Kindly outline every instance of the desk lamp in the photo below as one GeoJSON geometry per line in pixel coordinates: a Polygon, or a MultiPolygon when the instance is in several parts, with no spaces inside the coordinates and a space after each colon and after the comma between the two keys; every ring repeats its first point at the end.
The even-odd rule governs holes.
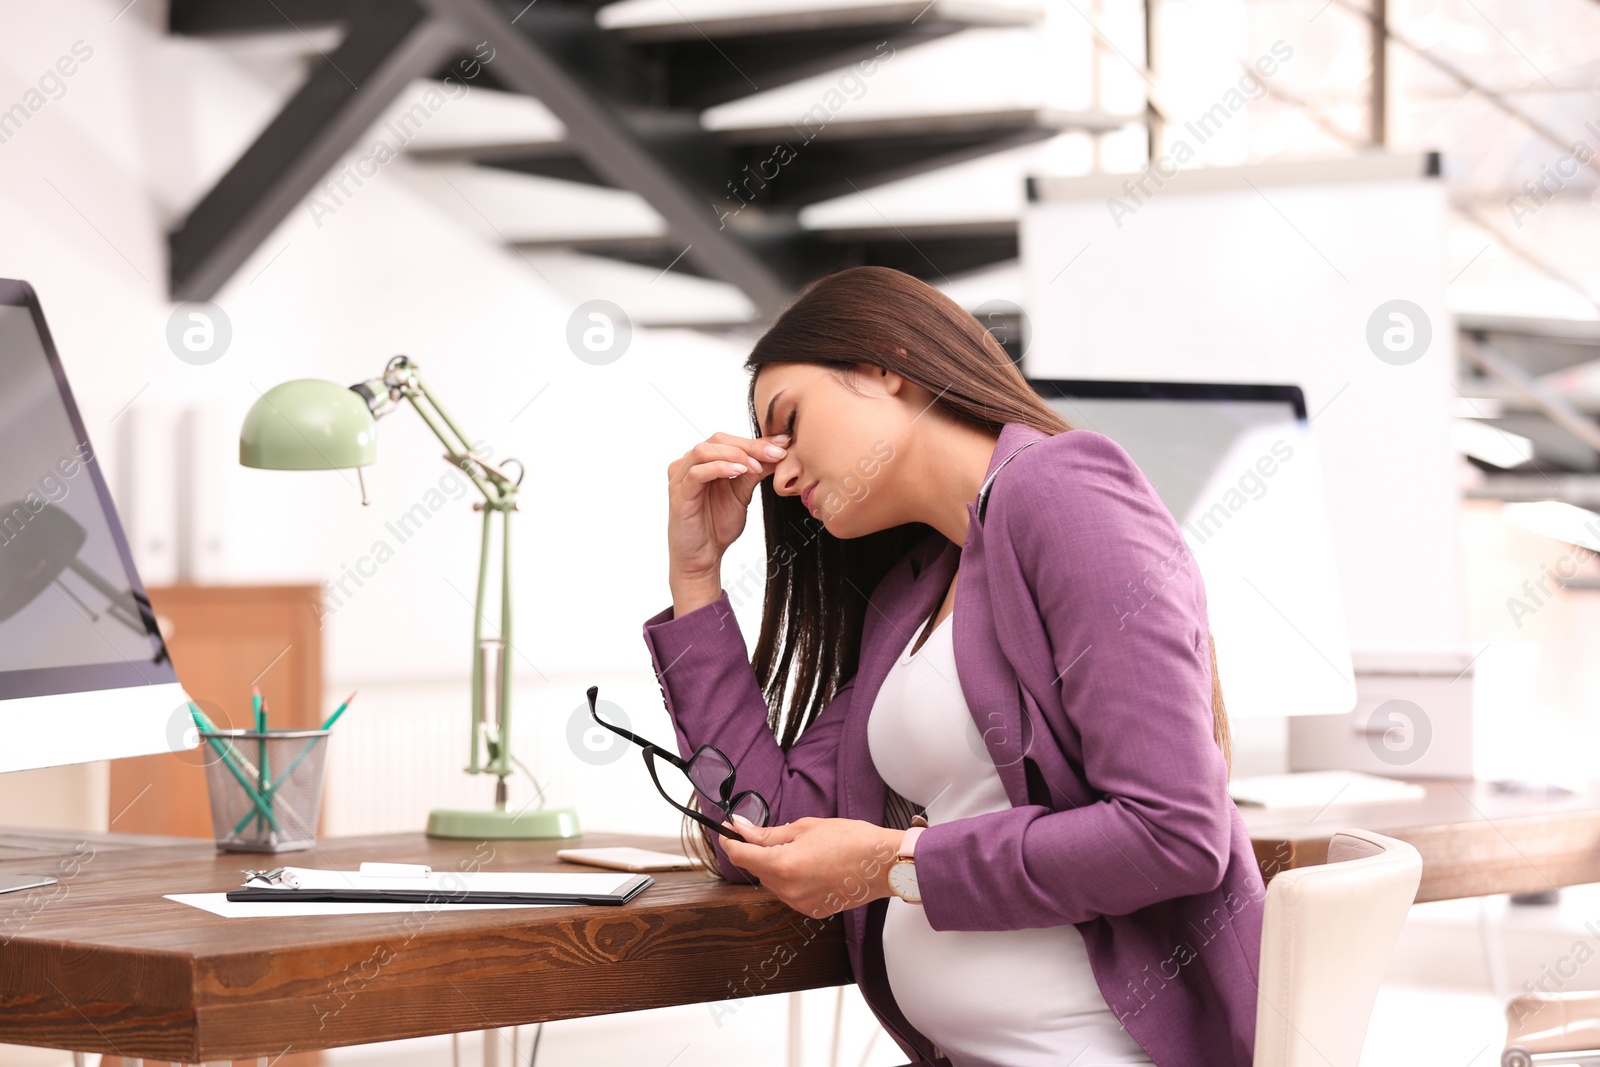
{"type": "Polygon", "coordinates": [[[301,379],[281,383],[264,393],[245,416],[240,435],[240,463],[249,467],[283,470],[356,469],[364,506],[369,503],[360,469],[376,461],[376,421],[408,401],[445,447],[445,459],[462,470],[485,497],[473,505],[484,517],[475,608],[470,758],[466,773],[496,775],[494,809],[435,809],[430,813],[426,833],[432,837],[489,839],[574,837],[580,832],[576,812],[570,808],[545,808],[508,812],[506,779],[515,760],[510,751],[512,674],[506,662],[512,634],[509,522],[524,469],[518,460],[504,460],[517,466],[516,480],[473,450],[466,437],[422,382],[417,364],[404,355],[389,360],[382,377],[346,387],[325,380],[301,379]],[[491,525],[499,515],[502,541],[500,636],[487,639],[483,633],[485,594],[491,554],[491,525]],[[489,715],[491,659],[497,684],[493,716],[489,715]]]}

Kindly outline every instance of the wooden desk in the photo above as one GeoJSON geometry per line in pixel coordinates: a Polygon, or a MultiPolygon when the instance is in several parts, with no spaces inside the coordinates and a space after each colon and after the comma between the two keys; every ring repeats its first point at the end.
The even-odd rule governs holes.
{"type": "Polygon", "coordinates": [[[1543,799],[1497,793],[1485,782],[1469,780],[1422,780],[1428,795],[1417,800],[1376,804],[1332,804],[1322,810],[1275,810],[1240,806],[1264,877],[1269,880],[1278,870],[1324,863],[1331,834],[1345,827],[1367,829],[1410,843],[1420,851],[1424,863],[1416,902],[1503,893],[1536,892],[1560,886],[1600,882],[1600,781],[1574,796],[1543,799]]]}
{"type": "MultiPolygon", "coordinates": [[[[629,905],[282,919],[223,919],[161,898],[164,893],[220,891],[239,885],[239,870],[272,857],[219,854],[210,842],[0,829],[0,872],[51,872],[62,855],[82,857],[61,886],[0,897],[0,1041],[194,1063],[244,1058],[731,998],[741,993],[776,993],[853,982],[838,917],[815,928],[760,887],[725,883],[694,872],[657,872],[657,883],[629,905]]],[[[1600,882],[1600,784],[1577,796],[1546,800],[1500,795],[1478,781],[1435,781],[1421,801],[1288,812],[1242,808],[1263,873],[1325,862],[1328,839],[1343,826],[1369,829],[1410,842],[1424,855],[1419,901],[1600,882]]],[[[456,842],[408,834],[325,840],[315,852],[284,854],[275,862],[348,868],[372,858],[431,863],[436,870],[458,869],[478,854],[484,870],[577,869],[552,858],[560,846],[627,844],[676,851],[676,840],[603,833],[561,842],[456,842]]]]}
{"type": "Polygon", "coordinates": [[[59,842],[56,856],[79,856],[75,870],[56,886],[0,898],[0,1042],[186,1062],[219,1061],[706,1001],[852,983],[840,918],[812,925],[761,887],[728,883],[697,872],[656,872],[656,884],[625,906],[570,906],[465,912],[418,909],[399,914],[227,920],[163,898],[164,893],[225,891],[241,884],[241,867],[277,864],[352,868],[365,860],[425,861],[438,870],[589,870],[554,859],[556,847],[630,844],[678,852],[676,839],[593,833],[562,841],[480,842],[427,839],[421,833],[324,840],[316,851],[272,855],[220,854],[212,843],[160,838],[124,848],[114,837],[0,830],[0,845],[17,841],[17,852],[0,852],[0,872],[52,873],[57,861],[35,848],[48,836],[59,842]]]}

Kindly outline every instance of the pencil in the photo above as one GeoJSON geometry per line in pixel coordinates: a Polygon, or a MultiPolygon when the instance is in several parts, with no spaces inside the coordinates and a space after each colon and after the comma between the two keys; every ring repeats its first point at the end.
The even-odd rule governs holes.
{"type": "Polygon", "coordinates": [[[325,730],[330,729],[348,707],[355,697],[356,693],[354,690],[328,719],[324,722],[321,728],[325,730]]]}
{"type": "MultiPolygon", "coordinates": [[[[277,791],[287,781],[291,779],[296,768],[311,751],[319,739],[311,738],[296,755],[282,775],[269,786],[266,792],[266,800],[270,804],[277,791]]],[[[321,729],[329,730],[349,706],[357,694],[353,691],[328,719],[323,724],[321,729]]],[[[248,812],[235,827],[235,833],[242,832],[244,826],[253,816],[248,812]]]]}
{"type": "Polygon", "coordinates": [[[252,685],[252,700],[256,733],[263,735],[258,740],[259,752],[258,761],[258,790],[268,803],[268,810],[270,813],[271,795],[267,792],[269,772],[266,735],[267,727],[267,715],[264,700],[257,685],[252,685]]]}
{"type": "MultiPolygon", "coordinates": [[[[255,811],[246,814],[239,827],[234,830],[239,833],[243,823],[253,818],[272,820],[275,829],[275,820],[260,794],[250,785],[249,779],[232,756],[231,748],[223,738],[214,736],[207,739],[218,754],[226,767],[251,799],[255,811]]],[[[189,705],[193,719],[200,730],[213,734],[218,732],[215,726],[191,700],[189,705]]]]}

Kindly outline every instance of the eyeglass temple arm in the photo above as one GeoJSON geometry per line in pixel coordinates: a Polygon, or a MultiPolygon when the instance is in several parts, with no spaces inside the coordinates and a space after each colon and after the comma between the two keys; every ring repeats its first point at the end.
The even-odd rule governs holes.
{"type": "Polygon", "coordinates": [[[681,770],[686,768],[685,762],[675,755],[669,753],[643,738],[624,728],[605,721],[597,713],[597,686],[591,686],[587,692],[590,713],[594,721],[608,729],[625,737],[636,744],[648,748],[656,748],[659,753],[681,770]]]}

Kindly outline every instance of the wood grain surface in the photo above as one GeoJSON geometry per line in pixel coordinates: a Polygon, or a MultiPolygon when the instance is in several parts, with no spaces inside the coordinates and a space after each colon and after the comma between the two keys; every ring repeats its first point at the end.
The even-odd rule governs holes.
{"type": "Polygon", "coordinates": [[[277,865],[354,869],[365,859],[430,863],[435,870],[596,871],[554,859],[556,847],[626,845],[680,852],[676,839],[600,833],[559,841],[452,841],[407,834],[323,840],[314,851],[271,855],[220,854],[211,843],[154,838],[126,848],[112,835],[53,836],[60,841],[52,867],[38,849],[48,834],[0,829],[0,842],[33,842],[22,854],[0,852],[0,872],[55,872],[59,886],[0,897],[0,1041],[189,1063],[236,1059],[843,984],[852,981],[840,920],[810,921],[758,886],[736,885],[695,872],[653,872],[656,883],[625,906],[559,906],[454,913],[423,906],[389,915],[224,919],[162,897],[167,893],[226,891],[241,884],[243,867],[277,865]]]}
{"type": "Polygon", "coordinates": [[[1268,809],[1240,806],[1264,878],[1268,881],[1280,870],[1325,863],[1331,835],[1346,827],[1366,829],[1410,843],[1419,850],[1424,864],[1416,902],[1504,893],[1531,892],[1600,881],[1600,783],[1592,783],[1574,795],[1546,798],[1504,794],[1483,780],[1419,780],[1427,794],[1418,800],[1340,805],[1336,797],[1323,809],[1268,809]]]}

